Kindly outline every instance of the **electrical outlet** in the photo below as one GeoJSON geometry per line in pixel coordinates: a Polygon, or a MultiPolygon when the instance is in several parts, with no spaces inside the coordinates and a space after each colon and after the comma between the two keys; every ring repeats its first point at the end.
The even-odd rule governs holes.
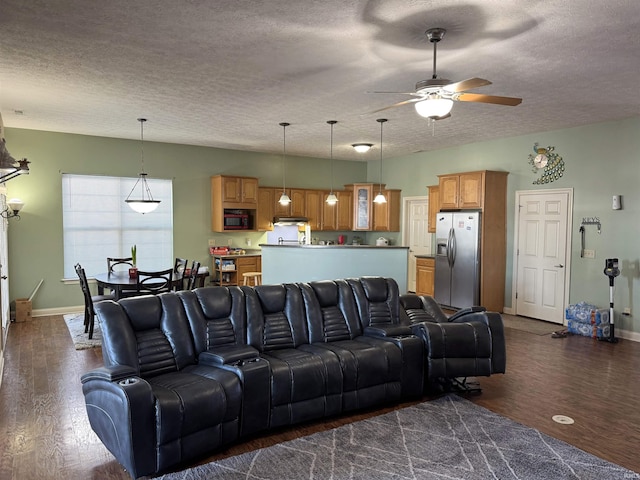
{"type": "Polygon", "coordinates": [[[588,258],[595,259],[595,250],[591,250],[585,249],[583,252],[583,258],[588,258]]]}
{"type": "Polygon", "coordinates": [[[246,244],[247,246],[251,246],[252,244],[252,242],[250,238],[246,238],[246,244]]]}
{"type": "Polygon", "coordinates": [[[623,315],[625,315],[630,316],[631,314],[631,309],[629,307],[625,307],[623,310],[623,315]]]}
{"type": "Polygon", "coordinates": [[[228,246],[231,246],[233,244],[233,240],[234,239],[230,238],[228,240],[228,246]]]}
{"type": "Polygon", "coordinates": [[[209,239],[208,242],[208,246],[211,247],[215,246],[216,244],[216,240],[214,239],[209,239]]]}

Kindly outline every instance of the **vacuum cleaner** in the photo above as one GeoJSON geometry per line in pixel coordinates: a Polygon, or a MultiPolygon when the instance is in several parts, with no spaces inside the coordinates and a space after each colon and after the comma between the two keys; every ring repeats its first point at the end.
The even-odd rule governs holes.
{"type": "Polygon", "coordinates": [[[600,339],[612,343],[617,343],[618,339],[615,337],[614,316],[614,279],[621,274],[618,265],[618,258],[611,258],[609,259],[605,259],[605,263],[604,274],[609,277],[610,294],[609,313],[610,328],[608,337],[603,337],[600,339]]]}

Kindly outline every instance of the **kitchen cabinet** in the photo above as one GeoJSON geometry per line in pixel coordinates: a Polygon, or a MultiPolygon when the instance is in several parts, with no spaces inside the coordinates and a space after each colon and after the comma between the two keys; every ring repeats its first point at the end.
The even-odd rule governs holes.
{"type": "Polygon", "coordinates": [[[384,203],[373,203],[373,223],[372,227],[373,231],[381,231],[394,232],[400,230],[400,212],[401,190],[382,189],[382,192],[388,202],[384,203]]]}
{"type": "Polygon", "coordinates": [[[439,189],[440,209],[444,210],[449,209],[481,209],[483,205],[485,171],[479,171],[439,176],[439,189]]]}
{"type": "MultiPolygon", "coordinates": [[[[257,212],[256,219],[256,229],[260,231],[273,230],[273,219],[275,215],[274,210],[276,205],[279,205],[276,198],[275,198],[278,193],[276,189],[269,187],[259,187],[258,192],[257,212]]],[[[281,190],[278,194],[282,194],[281,190]]]]}
{"type": "Polygon", "coordinates": [[[351,191],[342,191],[334,190],[333,192],[339,200],[336,204],[330,205],[326,203],[326,199],[330,192],[325,190],[322,194],[322,230],[327,231],[348,231],[352,230],[353,208],[353,195],[351,191]]]}
{"type": "Polygon", "coordinates": [[[353,231],[370,231],[372,226],[372,184],[352,184],[345,187],[350,187],[353,191],[353,231]]]}
{"type": "Polygon", "coordinates": [[[243,273],[253,271],[261,272],[261,259],[260,255],[213,255],[213,267],[214,273],[213,280],[213,284],[222,286],[239,285],[243,285],[243,273]]]}
{"type": "Polygon", "coordinates": [[[496,171],[474,171],[439,176],[439,188],[440,210],[455,209],[472,209],[481,211],[480,285],[480,304],[491,311],[502,312],[504,305],[506,266],[506,203],[507,181],[508,172],[496,171]]]}
{"type": "Polygon", "coordinates": [[[323,190],[312,190],[308,189],[304,191],[305,195],[305,211],[304,215],[308,220],[309,225],[312,231],[322,230],[322,216],[323,194],[323,190]]]}
{"type": "Polygon", "coordinates": [[[416,295],[423,295],[434,296],[435,265],[435,258],[416,257],[416,295]]]}
{"type": "Polygon", "coordinates": [[[306,190],[297,188],[291,188],[290,193],[291,202],[290,207],[290,215],[293,217],[306,217],[306,190]]]}
{"type": "Polygon", "coordinates": [[[436,233],[436,215],[440,210],[439,185],[427,186],[428,192],[428,233],[436,233]]]}
{"type": "Polygon", "coordinates": [[[218,175],[211,177],[211,207],[212,231],[221,232],[238,231],[238,228],[233,228],[225,227],[225,213],[239,213],[247,216],[248,220],[247,228],[242,228],[242,230],[255,230],[255,226],[257,210],[258,192],[258,182],[257,178],[251,177],[242,177],[218,175]]]}

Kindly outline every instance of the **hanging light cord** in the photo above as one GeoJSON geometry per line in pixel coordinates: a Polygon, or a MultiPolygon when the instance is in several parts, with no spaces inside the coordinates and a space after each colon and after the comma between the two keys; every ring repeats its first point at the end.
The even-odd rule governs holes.
{"type": "Polygon", "coordinates": [[[283,187],[283,196],[285,193],[285,168],[286,146],[286,127],[290,125],[289,123],[283,122],[279,124],[279,125],[283,127],[283,146],[282,165],[283,187]]]}
{"type": "Polygon", "coordinates": [[[382,175],[383,167],[382,169],[383,157],[383,124],[388,120],[386,119],[379,119],[377,120],[380,124],[380,167],[379,188],[379,193],[382,194],[382,175]]]}
{"type": "Polygon", "coordinates": [[[144,174],[144,122],[146,122],[146,118],[139,118],[138,121],[140,122],[141,128],[141,173],[144,174]]]}
{"type": "Polygon", "coordinates": [[[326,122],[329,123],[331,127],[330,134],[330,165],[331,185],[331,194],[333,194],[333,128],[337,121],[333,120],[329,121],[326,122]]]}

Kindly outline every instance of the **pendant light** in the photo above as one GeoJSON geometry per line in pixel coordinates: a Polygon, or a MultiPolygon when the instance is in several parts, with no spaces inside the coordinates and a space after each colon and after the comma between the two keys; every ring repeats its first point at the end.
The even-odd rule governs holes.
{"type": "Polygon", "coordinates": [[[291,124],[284,122],[278,124],[283,127],[283,146],[282,165],[283,187],[282,194],[279,199],[279,203],[284,206],[285,206],[291,203],[290,197],[286,194],[285,185],[285,169],[286,147],[286,127],[291,124]]]}
{"type": "Polygon", "coordinates": [[[147,175],[144,171],[144,141],[143,126],[147,119],[143,118],[138,118],[141,128],[141,172],[134,186],[125,201],[129,206],[130,208],[139,213],[143,214],[152,212],[159,206],[160,200],[154,200],[146,179],[147,175]],[[141,195],[139,199],[132,199],[131,196],[139,184],[140,184],[141,195]]]}
{"type": "Polygon", "coordinates": [[[374,144],[368,143],[353,143],[352,146],[356,152],[360,153],[364,153],[368,152],[373,145],[374,144]]]}
{"type": "Polygon", "coordinates": [[[379,192],[374,199],[373,202],[378,204],[382,204],[388,202],[382,192],[382,174],[383,152],[383,142],[382,144],[383,136],[383,124],[389,120],[383,119],[376,119],[380,124],[380,169],[379,188],[379,192]]]}
{"type": "Polygon", "coordinates": [[[328,121],[327,122],[330,126],[331,130],[330,139],[330,152],[331,184],[331,189],[330,193],[327,197],[326,202],[329,205],[335,205],[338,201],[337,197],[333,191],[333,126],[338,122],[334,120],[328,121]]]}

